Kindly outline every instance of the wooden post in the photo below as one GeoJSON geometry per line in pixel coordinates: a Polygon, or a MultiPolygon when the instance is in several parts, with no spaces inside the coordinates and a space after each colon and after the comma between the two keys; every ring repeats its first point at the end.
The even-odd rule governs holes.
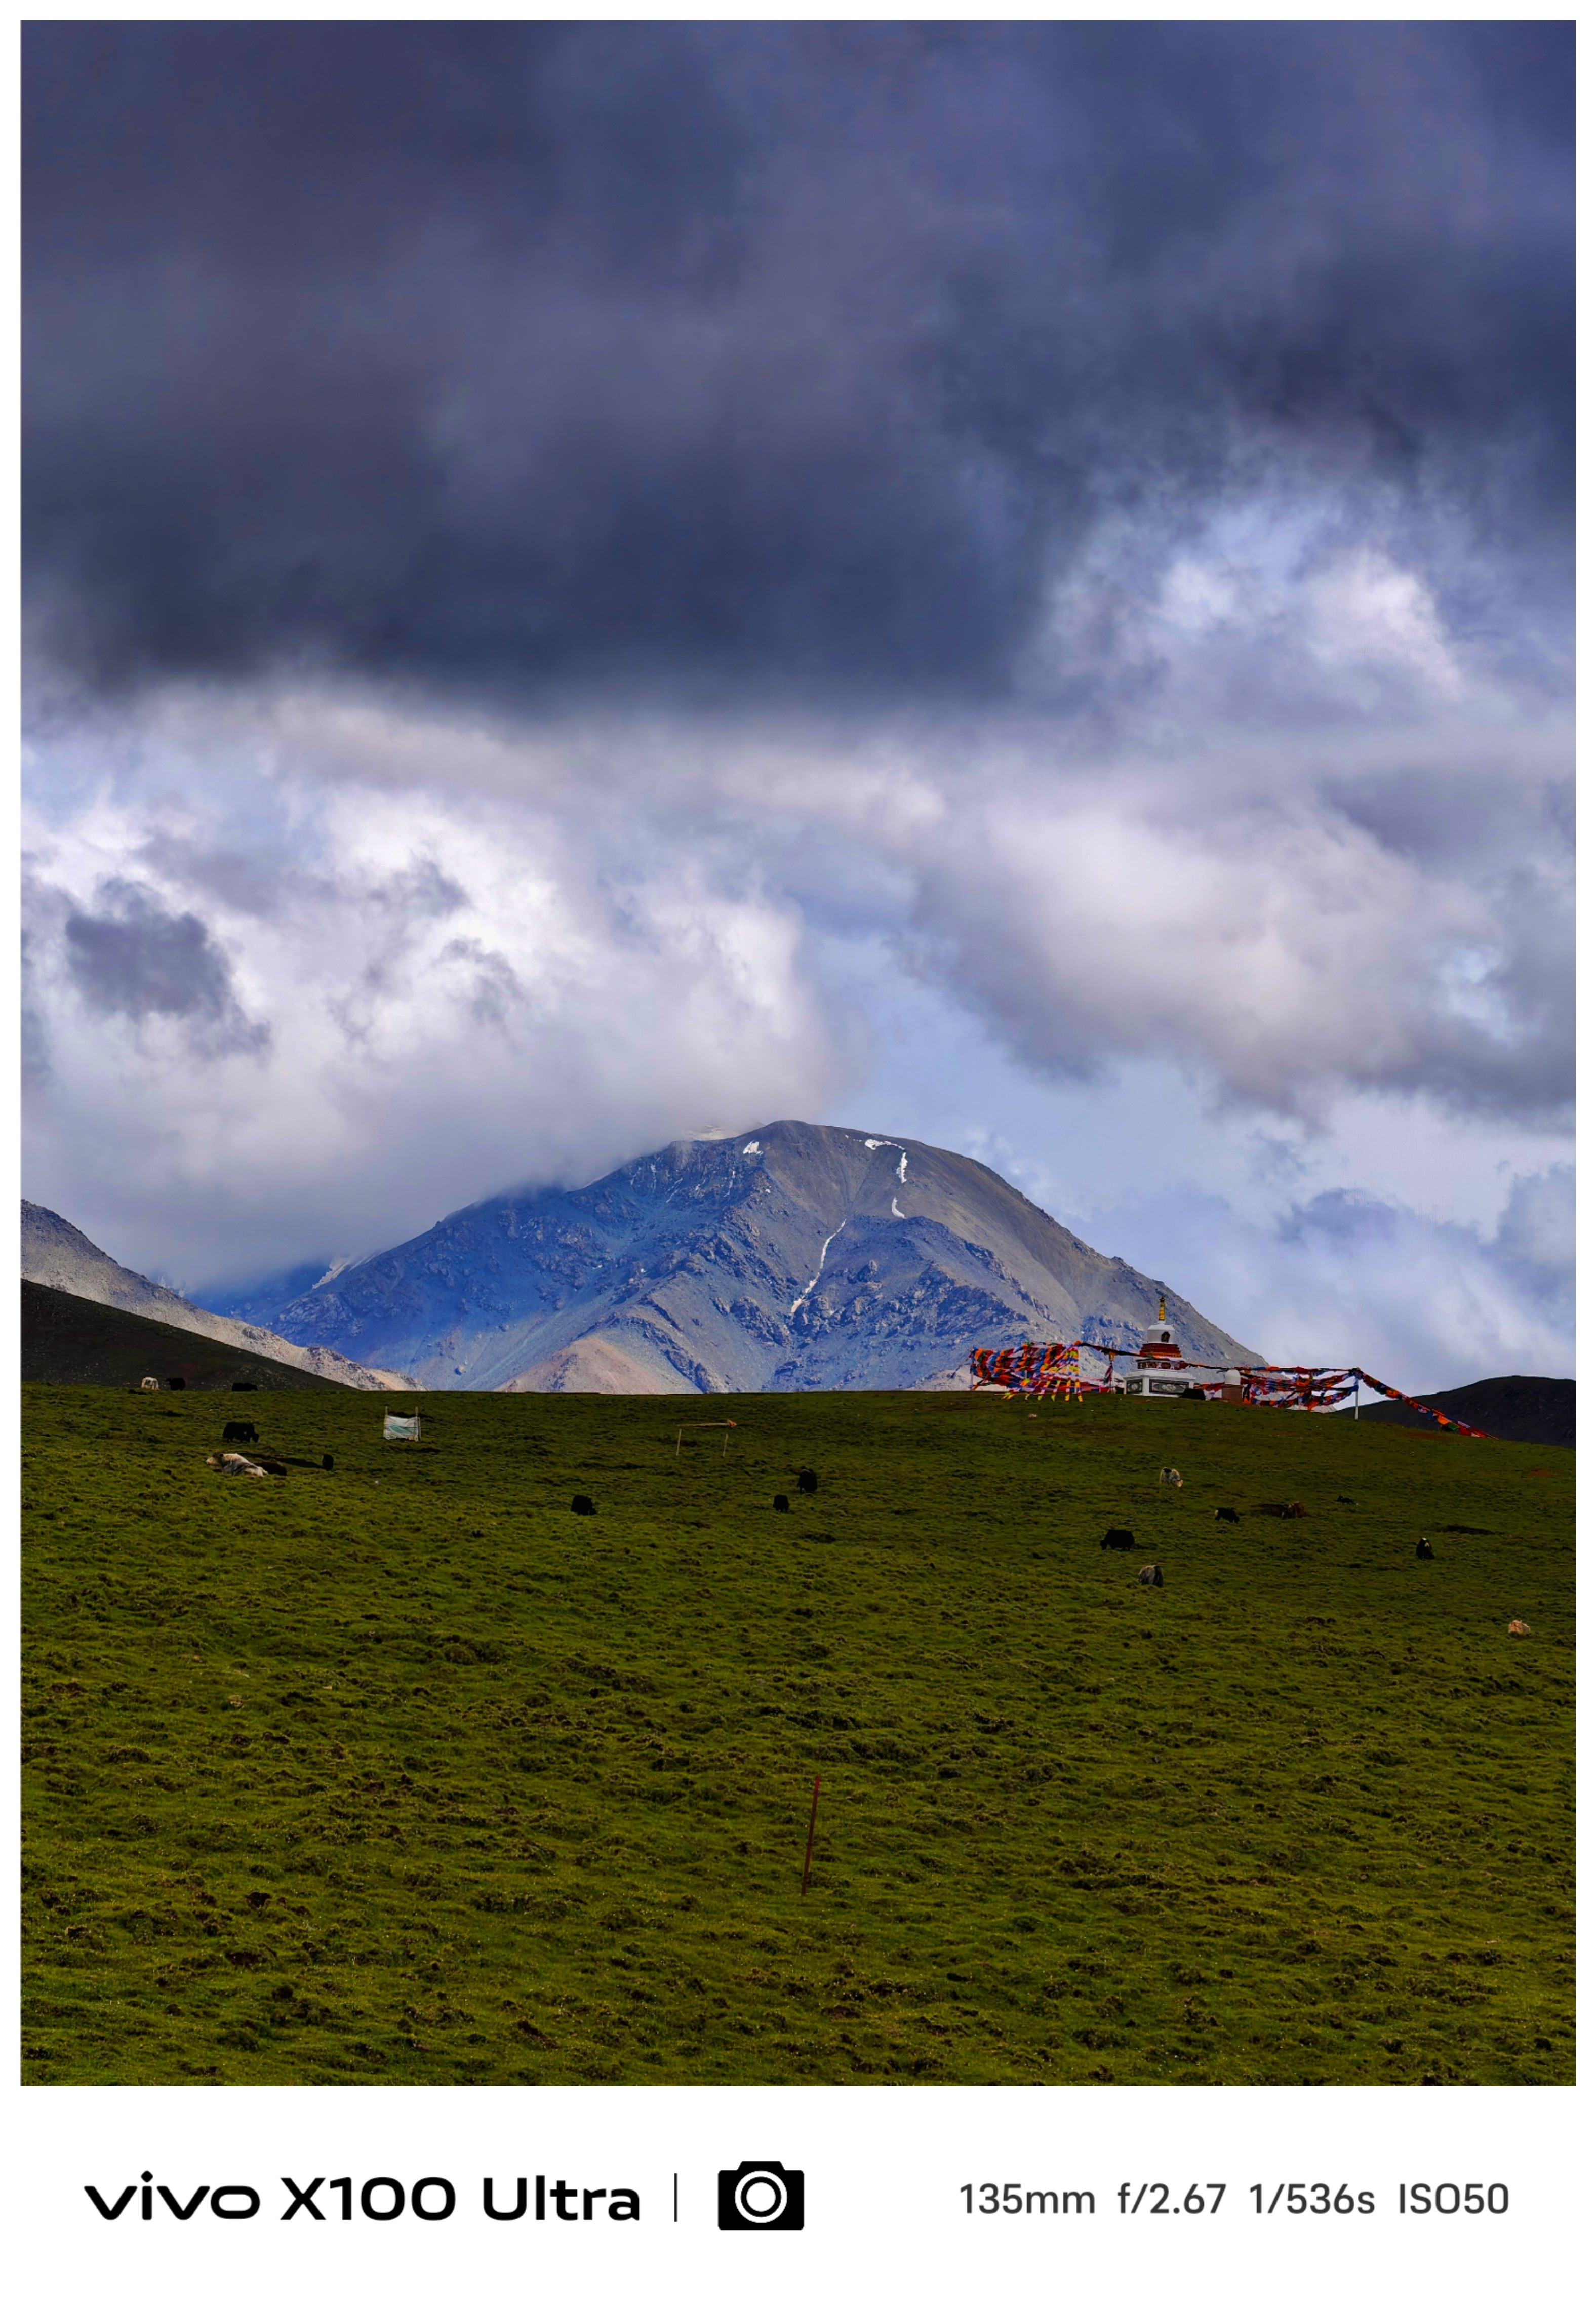
{"type": "MultiPolygon", "coordinates": [[[[709,1422],[686,1423],[678,1426],[675,1455],[679,1457],[682,1438],[688,1424],[697,1429],[713,1428],[717,1429],[734,1430],[738,1423],[734,1419],[722,1422],[709,1422]]],[[[727,1455],[729,1440],[729,1431],[723,1436],[723,1460],[727,1455]]]]}
{"type": "Polygon", "coordinates": [[[801,1894],[807,1894],[809,1881],[815,1833],[821,1782],[818,1774],[814,1782],[811,1817],[800,1890],[801,1894]]]}

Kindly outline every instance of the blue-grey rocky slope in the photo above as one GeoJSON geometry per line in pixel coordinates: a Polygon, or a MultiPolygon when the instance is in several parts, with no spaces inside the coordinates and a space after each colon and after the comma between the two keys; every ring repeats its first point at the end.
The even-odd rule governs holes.
{"type": "MultiPolygon", "coordinates": [[[[784,1120],[726,1139],[677,1142],[581,1189],[505,1193],[454,1214],[416,1239],[340,1269],[281,1305],[257,1292],[246,1302],[289,1339],[411,1374],[424,1387],[531,1391],[698,1392],[910,1388],[960,1383],[971,1348],[1077,1335],[1131,1345],[1168,1286],[1091,1249],[979,1162],[912,1141],[784,1120]]],[[[1257,1358],[1169,1290],[1170,1317],[1189,1353],[1221,1362],[1257,1358]]]]}

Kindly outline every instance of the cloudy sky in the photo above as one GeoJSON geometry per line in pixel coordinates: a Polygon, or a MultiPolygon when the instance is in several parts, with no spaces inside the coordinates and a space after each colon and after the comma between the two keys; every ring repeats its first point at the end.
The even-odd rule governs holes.
{"type": "Polygon", "coordinates": [[[57,23],[24,27],[28,1115],[24,1187],[131,1264],[195,1289],[389,1243],[512,1183],[581,1180],[673,1136],[792,1116],[875,1126],[980,1155],[1100,1248],[1171,1277],[1218,1322],[1276,1357],[1359,1360],[1401,1386],[1570,1368],[1572,28],[1563,25],[585,26],[57,23]]]}

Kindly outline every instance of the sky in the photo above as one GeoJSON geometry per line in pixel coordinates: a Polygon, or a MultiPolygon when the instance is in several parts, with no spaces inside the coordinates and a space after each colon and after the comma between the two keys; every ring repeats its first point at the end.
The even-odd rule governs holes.
{"type": "Polygon", "coordinates": [[[1100,1249],[1159,1274],[1272,1360],[1354,1361],[1409,1389],[1572,1366],[1572,28],[1566,24],[518,25],[386,22],[24,25],[24,691],[27,777],[24,1188],[130,1265],[196,1292],[388,1245],[506,1187],[583,1181],[669,1138],[798,1116],[914,1136],[985,1160],[1100,1249]]]}

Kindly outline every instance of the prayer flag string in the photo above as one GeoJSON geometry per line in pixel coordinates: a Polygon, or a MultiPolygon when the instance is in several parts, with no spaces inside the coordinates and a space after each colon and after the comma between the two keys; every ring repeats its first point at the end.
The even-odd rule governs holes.
{"type": "MultiPolygon", "coordinates": [[[[1150,1359],[1159,1370],[1194,1373],[1236,1371],[1244,1401],[1255,1407],[1322,1412],[1349,1399],[1359,1383],[1434,1420],[1437,1426],[1478,1440],[1490,1440],[1485,1431],[1410,1397],[1358,1367],[1213,1364],[1163,1355],[1150,1359]]],[[[1115,1360],[1136,1350],[1079,1339],[1066,1343],[1024,1342],[1016,1347],[974,1349],[969,1358],[971,1388],[998,1388],[1010,1393],[1078,1401],[1083,1395],[1112,1390],[1115,1360]],[[1099,1379],[1087,1378],[1081,1370],[1082,1350],[1105,1357],[1107,1369],[1099,1379]]],[[[1216,1392],[1225,1382],[1193,1378],[1190,1384],[1207,1393],[1216,1392]]]]}

